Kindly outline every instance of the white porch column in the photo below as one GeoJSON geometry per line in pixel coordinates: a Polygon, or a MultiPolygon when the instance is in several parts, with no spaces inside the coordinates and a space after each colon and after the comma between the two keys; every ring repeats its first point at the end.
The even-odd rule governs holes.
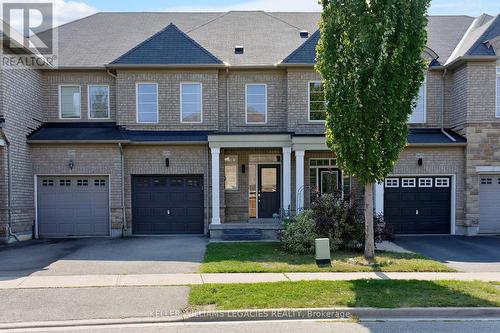
{"type": "Polygon", "coordinates": [[[304,159],[305,151],[301,150],[295,151],[296,165],[296,187],[295,191],[296,199],[296,211],[299,212],[304,208],[304,197],[305,193],[304,182],[304,159]]]}
{"type": "Polygon", "coordinates": [[[211,171],[212,193],[212,219],[211,224],[221,224],[220,215],[220,175],[219,177],[220,169],[220,148],[211,148],[211,171]]]}
{"type": "Polygon", "coordinates": [[[378,214],[383,214],[384,212],[384,182],[380,182],[382,183],[375,183],[375,200],[374,198],[375,204],[374,202],[375,208],[375,212],[378,214]]]}
{"type": "Polygon", "coordinates": [[[290,214],[291,202],[291,147],[283,147],[283,204],[283,208],[286,213],[290,214]]]}

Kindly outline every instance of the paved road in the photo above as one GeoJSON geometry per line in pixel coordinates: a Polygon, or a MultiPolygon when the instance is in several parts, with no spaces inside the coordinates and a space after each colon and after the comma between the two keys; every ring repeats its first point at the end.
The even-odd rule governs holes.
{"type": "Polygon", "coordinates": [[[153,274],[186,273],[197,272],[204,255],[207,242],[206,238],[199,236],[181,236],[167,237],[144,237],[119,239],[99,238],[75,239],[40,241],[30,241],[23,244],[4,248],[0,248],[0,276],[20,276],[35,275],[46,276],[79,275],[134,274],[153,274]]]}
{"type": "Polygon", "coordinates": [[[186,308],[189,287],[140,287],[138,288],[74,288],[50,289],[0,290],[0,317],[0,323],[70,320],[91,319],[150,317],[158,311],[169,312],[181,311],[186,308]]]}
{"type": "Polygon", "coordinates": [[[92,329],[79,328],[55,329],[45,329],[35,330],[38,332],[94,332],[105,333],[128,332],[138,332],[151,333],[155,332],[196,333],[214,332],[221,333],[265,333],[269,332],[278,333],[301,333],[305,332],[324,333],[427,333],[431,332],[448,333],[496,333],[500,331],[500,322],[383,322],[359,323],[320,322],[310,321],[289,321],[287,322],[256,322],[192,324],[183,323],[177,324],[163,324],[135,325],[92,327],[92,329]]]}
{"type": "Polygon", "coordinates": [[[448,264],[451,267],[460,271],[469,272],[500,272],[500,236],[482,236],[476,237],[454,236],[397,236],[395,243],[402,247],[448,264]]]}

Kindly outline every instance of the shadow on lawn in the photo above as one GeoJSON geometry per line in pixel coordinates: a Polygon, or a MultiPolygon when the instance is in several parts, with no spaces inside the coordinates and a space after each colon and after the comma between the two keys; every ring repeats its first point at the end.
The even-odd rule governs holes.
{"type": "Polygon", "coordinates": [[[353,281],[306,281],[250,284],[212,285],[195,286],[191,291],[190,301],[193,306],[200,306],[215,305],[217,309],[254,309],[277,308],[315,308],[338,307],[373,307],[386,308],[409,307],[496,307],[500,306],[500,291],[491,284],[482,282],[444,281],[413,281],[391,280],[357,280],[353,281]]]}

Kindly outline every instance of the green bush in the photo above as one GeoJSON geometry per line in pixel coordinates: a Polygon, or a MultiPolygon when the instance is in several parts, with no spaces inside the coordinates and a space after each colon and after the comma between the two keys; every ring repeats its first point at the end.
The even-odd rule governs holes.
{"type": "Polygon", "coordinates": [[[288,252],[296,254],[310,254],[314,253],[315,239],[318,237],[315,231],[316,223],[312,217],[312,213],[310,210],[306,210],[295,217],[295,218],[285,222],[283,230],[280,234],[280,238],[283,249],[288,252]]]}

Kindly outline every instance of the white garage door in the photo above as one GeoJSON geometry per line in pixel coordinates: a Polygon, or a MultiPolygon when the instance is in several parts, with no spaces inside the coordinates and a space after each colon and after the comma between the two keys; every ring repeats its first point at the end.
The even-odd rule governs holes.
{"type": "Polygon", "coordinates": [[[87,236],[109,236],[109,186],[108,177],[98,176],[51,176],[49,177],[38,177],[37,191],[38,223],[39,236],[47,238],[52,237],[87,236]]]}
{"type": "Polygon", "coordinates": [[[496,175],[489,176],[480,176],[480,195],[479,197],[480,205],[479,233],[489,234],[493,233],[500,234],[500,176],[496,175]]]}

